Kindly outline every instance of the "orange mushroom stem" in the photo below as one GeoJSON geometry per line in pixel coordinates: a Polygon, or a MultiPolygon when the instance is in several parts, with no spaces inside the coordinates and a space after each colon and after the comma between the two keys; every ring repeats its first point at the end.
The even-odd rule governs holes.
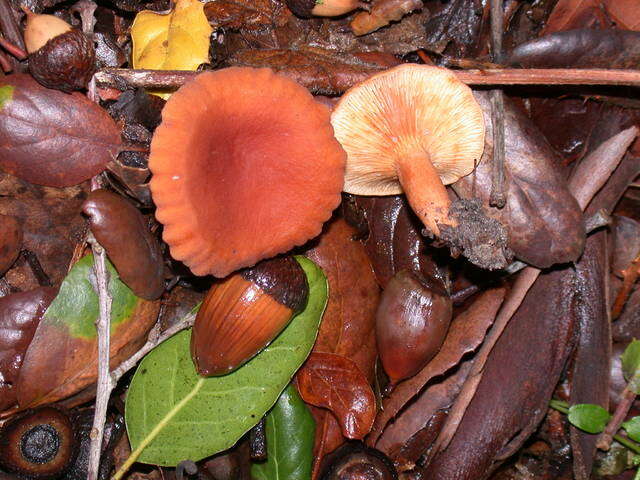
{"type": "Polygon", "coordinates": [[[448,193],[431,161],[427,152],[413,154],[407,157],[399,159],[396,165],[398,178],[413,210],[423,223],[436,237],[441,233],[437,224],[455,226],[456,222],[448,215],[451,202],[448,193]]]}

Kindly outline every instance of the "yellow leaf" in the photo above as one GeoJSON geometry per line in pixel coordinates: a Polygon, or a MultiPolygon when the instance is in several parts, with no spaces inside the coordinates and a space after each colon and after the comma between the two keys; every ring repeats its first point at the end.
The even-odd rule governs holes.
{"type": "Polygon", "coordinates": [[[174,10],[167,14],[160,14],[150,11],[142,11],[137,14],[131,29],[133,47],[132,62],[134,68],[170,70],[196,70],[199,65],[209,61],[209,46],[212,30],[204,13],[204,5],[197,0],[177,0],[174,10]]]}

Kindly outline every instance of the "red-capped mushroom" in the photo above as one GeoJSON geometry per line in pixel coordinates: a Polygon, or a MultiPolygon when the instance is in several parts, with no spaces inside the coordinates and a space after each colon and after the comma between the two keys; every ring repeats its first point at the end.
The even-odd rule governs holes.
{"type": "Polygon", "coordinates": [[[322,226],[340,202],[346,155],[334,137],[328,109],[314,100],[304,88],[269,69],[234,67],[201,74],[176,92],[168,101],[163,111],[163,120],[153,137],[149,166],[153,175],[150,185],[153,198],[157,206],[156,216],[164,225],[163,239],[169,244],[172,257],[184,262],[197,275],[211,274],[221,277],[302,244],[320,233],[322,226]]]}

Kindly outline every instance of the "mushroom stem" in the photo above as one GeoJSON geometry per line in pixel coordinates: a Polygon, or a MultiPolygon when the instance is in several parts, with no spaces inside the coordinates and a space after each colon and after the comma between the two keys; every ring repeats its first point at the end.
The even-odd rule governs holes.
{"type": "Polygon", "coordinates": [[[445,224],[455,226],[455,222],[448,215],[451,202],[448,193],[431,161],[428,152],[422,152],[402,157],[396,165],[397,175],[412,208],[423,223],[436,237],[441,234],[437,224],[445,224]]]}

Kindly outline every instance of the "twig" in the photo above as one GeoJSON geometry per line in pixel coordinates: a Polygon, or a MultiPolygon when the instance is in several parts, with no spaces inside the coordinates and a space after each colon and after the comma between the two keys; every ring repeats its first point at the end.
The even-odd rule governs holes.
{"type": "MultiPolygon", "coordinates": [[[[490,94],[492,123],[493,129],[493,153],[491,175],[492,183],[489,202],[491,206],[502,208],[506,205],[505,178],[505,130],[504,107],[504,92],[499,89],[493,89],[490,94]]],[[[492,59],[494,63],[500,63],[502,58],[502,44],[504,11],[503,4],[503,0],[491,0],[491,35],[492,59]]]]}
{"type": "Polygon", "coordinates": [[[10,54],[19,60],[23,60],[27,58],[27,52],[20,47],[14,44],[2,36],[0,36],[0,46],[10,54]]]}
{"type": "Polygon", "coordinates": [[[637,395],[630,389],[628,384],[623,391],[619,402],[613,415],[604,430],[599,437],[596,444],[597,448],[605,451],[609,450],[613,438],[623,422],[627,415],[637,395]]]}
{"type": "Polygon", "coordinates": [[[109,398],[113,387],[109,373],[110,353],[110,322],[112,298],[108,290],[108,274],[106,266],[106,254],[104,249],[90,233],[87,240],[91,245],[94,257],[94,269],[96,280],[96,287],[99,299],[99,314],[96,324],[98,343],[98,375],[96,399],[93,426],[90,434],[91,442],[89,454],[87,480],[97,480],[99,469],[100,457],[106,416],[109,398]]]}
{"type": "Polygon", "coordinates": [[[621,314],[632,290],[640,274],[640,254],[633,261],[629,267],[622,271],[623,277],[624,277],[622,286],[617,295],[612,310],[612,320],[616,320],[621,314]]]}
{"type": "MultiPolygon", "coordinates": [[[[489,69],[485,70],[475,70],[453,71],[461,81],[470,85],[484,86],[532,85],[547,86],[617,86],[640,87],[640,70],[590,69],[489,69]]],[[[122,90],[132,87],[140,87],[152,89],[176,89],[199,74],[199,72],[185,71],[172,71],[121,69],[109,68],[98,71],[94,77],[98,86],[117,88],[122,90]]],[[[281,69],[279,73],[292,77],[302,85],[307,86],[310,81],[296,74],[294,70],[281,69]]]]}
{"type": "Polygon", "coordinates": [[[13,70],[13,66],[12,64],[2,51],[1,53],[0,51],[0,68],[1,68],[3,72],[8,73],[12,71],[13,70]]]}
{"type": "Polygon", "coordinates": [[[161,335],[156,338],[152,338],[154,334],[151,334],[147,342],[133,355],[122,363],[111,372],[111,379],[114,384],[127,372],[132,368],[147,354],[157,346],[165,341],[177,333],[192,326],[195,320],[196,312],[191,312],[181,320],[164,331],[161,335]]]}
{"type": "MultiPolygon", "coordinates": [[[[614,440],[615,440],[635,453],[640,455],[640,445],[637,443],[621,435],[617,434],[612,436],[614,440]]],[[[568,416],[569,410],[569,404],[563,401],[552,399],[549,403],[549,407],[562,413],[568,416]]]]}

